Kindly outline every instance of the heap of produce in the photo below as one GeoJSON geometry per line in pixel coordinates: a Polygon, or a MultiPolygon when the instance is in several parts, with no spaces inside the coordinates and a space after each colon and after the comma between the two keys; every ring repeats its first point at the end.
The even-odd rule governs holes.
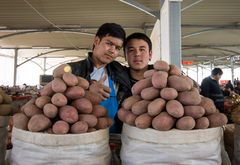
{"type": "Polygon", "coordinates": [[[228,122],[227,117],[222,113],[217,110],[212,100],[206,97],[200,96],[198,89],[194,87],[193,80],[186,76],[182,75],[180,69],[173,65],[169,65],[166,61],[159,60],[154,63],[154,69],[146,71],[143,79],[135,83],[132,88],[132,93],[133,95],[124,100],[118,112],[118,116],[121,121],[128,124],[142,129],[151,128],[161,131],[166,131],[174,128],[182,130],[203,129],[222,126],[228,122]]]}
{"type": "Polygon", "coordinates": [[[107,115],[107,109],[100,105],[99,104],[101,100],[100,96],[96,95],[93,91],[89,90],[89,82],[85,79],[81,77],[74,76],[71,72],[71,68],[68,64],[63,64],[58,67],[53,71],[53,75],[54,79],[43,88],[40,92],[40,96],[36,98],[31,100],[23,106],[21,108],[21,113],[16,113],[13,117],[13,123],[15,127],[21,129],[34,132],[43,132],[57,134],[66,134],[70,133],[75,134],[90,132],[101,129],[104,129],[112,125],[112,121],[107,115]]]}
{"type": "Polygon", "coordinates": [[[11,103],[12,103],[12,99],[11,96],[7,95],[0,87],[0,116],[8,116],[12,114],[13,109],[11,103]]]}

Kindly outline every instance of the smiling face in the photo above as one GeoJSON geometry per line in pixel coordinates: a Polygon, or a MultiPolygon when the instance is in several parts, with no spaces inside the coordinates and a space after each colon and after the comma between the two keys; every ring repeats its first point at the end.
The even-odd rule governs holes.
{"type": "Polygon", "coordinates": [[[94,45],[93,52],[93,56],[92,56],[95,67],[99,68],[100,67],[104,66],[109,63],[115,60],[117,56],[118,56],[123,43],[124,42],[120,39],[115,37],[109,36],[103,37],[101,40],[100,38],[96,36],[93,43],[94,45]]]}
{"type": "Polygon", "coordinates": [[[149,49],[148,43],[141,39],[130,39],[127,44],[125,50],[126,54],[126,58],[130,68],[137,71],[138,70],[140,70],[148,68],[148,63],[151,59],[152,57],[152,53],[149,49]]]}

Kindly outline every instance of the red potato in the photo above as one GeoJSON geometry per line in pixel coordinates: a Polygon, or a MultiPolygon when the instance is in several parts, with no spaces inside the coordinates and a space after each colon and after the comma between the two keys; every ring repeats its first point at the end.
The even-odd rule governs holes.
{"type": "Polygon", "coordinates": [[[156,115],[160,114],[161,111],[164,110],[166,103],[166,101],[165,100],[161,98],[158,98],[154,100],[148,104],[148,114],[151,116],[158,116],[156,115]]]}
{"type": "Polygon", "coordinates": [[[75,134],[86,133],[88,130],[88,126],[87,122],[83,121],[79,121],[75,123],[71,126],[70,131],[70,132],[75,134]]]}
{"type": "Polygon", "coordinates": [[[78,99],[84,97],[85,93],[85,91],[82,87],[78,86],[71,86],[73,87],[68,87],[65,93],[65,95],[68,99],[73,100],[78,99]]]}
{"type": "Polygon", "coordinates": [[[128,110],[126,110],[122,107],[118,110],[117,114],[120,121],[125,122],[126,122],[126,116],[130,113],[132,112],[128,110]]]}
{"type": "Polygon", "coordinates": [[[134,95],[132,96],[131,96],[127,98],[123,101],[122,106],[125,110],[131,110],[132,106],[132,105],[141,100],[142,100],[140,96],[141,95],[134,95]]]}
{"type": "Polygon", "coordinates": [[[195,129],[207,129],[208,128],[210,123],[209,122],[208,118],[206,117],[202,117],[198,119],[196,119],[196,122],[195,129]]]}
{"type": "Polygon", "coordinates": [[[52,83],[52,90],[57,93],[62,93],[66,91],[67,87],[66,83],[60,78],[55,78],[53,79],[51,85],[52,83]]]}
{"type": "Polygon", "coordinates": [[[185,116],[177,120],[176,124],[176,128],[182,130],[190,130],[194,128],[196,123],[194,119],[192,117],[188,116],[185,116]]]}
{"type": "Polygon", "coordinates": [[[221,113],[214,113],[205,117],[209,118],[208,119],[210,124],[209,127],[211,128],[216,127],[220,127],[227,124],[228,120],[225,114],[221,113]]]}
{"type": "Polygon", "coordinates": [[[81,99],[77,99],[72,102],[72,105],[77,109],[79,113],[82,113],[87,114],[92,113],[93,109],[93,106],[91,102],[86,98],[79,98],[81,99]]]}
{"type": "Polygon", "coordinates": [[[156,89],[161,89],[166,87],[167,85],[168,73],[164,71],[156,71],[158,72],[154,72],[152,78],[152,83],[153,87],[158,88],[156,89]]]}
{"type": "Polygon", "coordinates": [[[147,78],[152,77],[153,73],[157,71],[155,69],[151,69],[144,72],[144,78],[147,78]]]}
{"type": "Polygon", "coordinates": [[[135,126],[135,121],[137,117],[137,115],[136,115],[130,111],[128,111],[130,112],[126,114],[125,119],[125,123],[126,123],[130,125],[135,126]]]}
{"type": "Polygon", "coordinates": [[[48,96],[41,96],[37,98],[36,97],[35,104],[38,108],[42,109],[44,106],[45,105],[50,102],[51,102],[51,98],[48,96]]]}
{"type": "Polygon", "coordinates": [[[64,73],[62,78],[63,80],[67,85],[68,86],[76,86],[78,84],[78,80],[77,76],[71,73],[64,73]]]}
{"type": "Polygon", "coordinates": [[[184,114],[184,109],[182,105],[179,101],[175,100],[171,100],[167,102],[166,105],[166,110],[168,114],[176,118],[179,118],[183,116],[184,114]]]}
{"type": "Polygon", "coordinates": [[[78,82],[77,86],[79,86],[86,90],[89,88],[89,82],[85,79],[83,77],[79,77],[78,75],[77,79],[78,77],[78,82]]]}
{"type": "Polygon", "coordinates": [[[51,126],[51,122],[50,119],[45,116],[46,115],[41,114],[37,114],[33,116],[32,116],[29,121],[28,124],[28,130],[32,132],[37,132],[44,131],[44,130],[49,128],[51,126]]]}
{"type": "Polygon", "coordinates": [[[108,112],[106,108],[100,105],[93,105],[93,109],[92,114],[97,117],[106,117],[108,114],[108,112]]]}
{"type": "Polygon", "coordinates": [[[20,107],[21,112],[24,112],[24,107],[29,104],[35,104],[36,98],[31,98],[29,101],[20,107]]]}
{"type": "Polygon", "coordinates": [[[152,127],[157,130],[162,131],[167,131],[169,130],[174,126],[175,122],[176,119],[171,116],[166,112],[161,112],[160,114],[153,118],[152,123],[152,127]]]}
{"type": "Polygon", "coordinates": [[[29,117],[31,117],[37,114],[42,114],[43,113],[41,109],[36,106],[36,105],[29,103],[30,104],[26,104],[23,109],[24,114],[29,117]]]}
{"type": "Polygon", "coordinates": [[[178,94],[177,90],[173,88],[165,87],[167,88],[163,88],[160,92],[161,99],[162,98],[166,100],[173,100],[177,98],[178,94]]]}
{"type": "Polygon", "coordinates": [[[202,106],[205,110],[205,115],[209,115],[217,112],[217,110],[213,101],[214,100],[212,100],[209,98],[202,96],[201,97],[201,103],[200,101],[199,106],[202,106]]]}
{"type": "Polygon", "coordinates": [[[96,128],[88,128],[87,132],[93,132],[97,130],[96,128]]]}
{"type": "Polygon", "coordinates": [[[136,127],[140,128],[141,129],[145,129],[150,127],[152,123],[152,117],[148,115],[150,114],[147,113],[143,113],[145,114],[140,115],[135,119],[135,123],[136,127]]]}
{"type": "Polygon", "coordinates": [[[138,81],[133,85],[131,90],[133,95],[140,95],[141,91],[144,89],[148,87],[151,87],[152,85],[152,79],[150,78],[145,78],[147,79],[142,79],[138,81]]]}
{"type": "Polygon", "coordinates": [[[184,115],[186,116],[190,116],[194,118],[195,119],[197,119],[201,117],[205,114],[205,111],[203,107],[201,106],[184,106],[184,115]]]}
{"type": "Polygon", "coordinates": [[[0,104],[0,116],[7,116],[11,114],[13,109],[12,105],[10,104],[0,104]]]}
{"type": "Polygon", "coordinates": [[[59,115],[60,119],[61,119],[71,124],[72,124],[78,121],[78,113],[76,108],[72,106],[66,105],[59,108],[59,115]]]}
{"type": "Polygon", "coordinates": [[[40,91],[40,95],[43,96],[51,96],[55,93],[54,92],[52,89],[52,81],[50,82],[43,87],[40,91]]]}
{"type": "Polygon", "coordinates": [[[27,127],[29,119],[24,113],[15,113],[13,116],[13,126],[20,129],[25,130],[27,130],[27,127]]]}
{"type": "Polygon", "coordinates": [[[178,95],[177,100],[183,104],[184,105],[199,105],[200,101],[201,103],[201,98],[199,92],[195,90],[191,90],[189,91],[179,92],[178,95]]]}
{"type": "Polygon", "coordinates": [[[88,125],[88,127],[95,127],[97,123],[98,120],[96,116],[92,114],[80,114],[79,116],[78,114],[79,120],[80,121],[85,121],[88,125]]]}
{"type": "Polygon", "coordinates": [[[56,122],[55,122],[52,127],[52,132],[55,134],[67,134],[69,132],[70,128],[69,124],[65,121],[61,120],[60,120],[56,122]]]}
{"type": "Polygon", "coordinates": [[[188,91],[192,89],[192,85],[189,82],[189,81],[184,78],[180,75],[181,76],[176,75],[172,75],[168,77],[168,87],[174,88],[175,89],[179,92],[184,91],[188,91]]]}
{"type": "Polygon", "coordinates": [[[112,124],[112,122],[110,118],[106,117],[100,117],[99,119],[98,117],[98,122],[96,126],[94,127],[97,129],[104,129],[110,127],[112,124]]]}
{"type": "Polygon", "coordinates": [[[58,113],[58,107],[53,104],[49,103],[45,105],[44,104],[43,111],[44,115],[51,119],[56,117],[58,113]]]}
{"type": "Polygon", "coordinates": [[[90,100],[90,101],[93,105],[97,105],[98,104],[102,101],[103,101],[101,97],[98,95],[96,95],[96,93],[89,91],[85,91],[85,98],[89,100],[90,100]]]}
{"type": "Polygon", "coordinates": [[[162,60],[159,60],[155,62],[153,66],[154,68],[154,69],[162,71],[164,71],[168,72],[170,68],[168,63],[167,62],[162,60]]]}
{"type": "Polygon", "coordinates": [[[170,66],[169,73],[169,75],[181,75],[181,71],[176,65],[172,64],[168,65],[170,66]]]}
{"type": "Polygon", "coordinates": [[[60,77],[61,79],[64,73],[68,73],[72,72],[70,65],[66,64],[62,64],[60,65],[53,70],[53,77],[55,78],[56,77],[60,77]]]}
{"type": "Polygon", "coordinates": [[[66,96],[61,93],[56,93],[52,96],[51,101],[54,105],[55,105],[59,107],[67,105],[68,100],[67,100],[66,96]]]}
{"type": "Polygon", "coordinates": [[[194,83],[192,79],[190,77],[183,75],[180,75],[180,77],[184,78],[190,85],[192,89],[194,84],[194,83]]]}
{"type": "Polygon", "coordinates": [[[136,115],[140,115],[147,112],[147,108],[149,103],[151,102],[147,100],[143,100],[136,102],[132,107],[132,113],[136,115]]]}
{"type": "Polygon", "coordinates": [[[141,95],[142,99],[147,100],[152,100],[158,97],[159,97],[159,92],[160,94],[159,89],[153,87],[149,87],[147,88],[146,88],[141,91],[141,95]]]}

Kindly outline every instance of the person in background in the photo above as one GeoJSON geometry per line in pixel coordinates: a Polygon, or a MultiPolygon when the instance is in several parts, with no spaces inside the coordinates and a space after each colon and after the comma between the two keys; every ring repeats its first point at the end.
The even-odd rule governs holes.
{"type": "Polygon", "coordinates": [[[67,63],[72,67],[72,73],[78,76],[84,77],[86,79],[90,82],[94,82],[90,86],[94,86],[95,91],[96,95],[100,95],[103,100],[100,104],[105,107],[108,111],[108,116],[113,119],[113,124],[110,128],[110,133],[120,133],[119,128],[114,120],[116,113],[117,115],[118,106],[125,96],[131,91],[131,87],[129,78],[125,68],[121,64],[114,60],[118,57],[124,41],[126,36],[124,29],[119,25],[115,23],[106,23],[100,26],[93,40],[92,52],[89,53],[87,58],[81,61],[71,63],[67,63]]]}
{"type": "Polygon", "coordinates": [[[222,91],[219,85],[219,81],[223,73],[223,71],[219,68],[215,68],[211,71],[211,75],[203,79],[200,87],[201,89],[201,90],[200,94],[213,100],[216,107],[220,112],[224,113],[224,96],[222,91]]]}
{"type": "Polygon", "coordinates": [[[144,72],[150,69],[153,69],[153,65],[151,65],[147,64],[151,61],[152,57],[152,43],[149,37],[143,33],[133,33],[127,37],[125,41],[123,46],[124,52],[125,57],[128,63],[129,67],[127,67],[127,68],[131,82],[131,86],[137,82],[139,80],[143,79],[144,77],[144,72]]]}
{"type": "Polygon", "coordinates": [[[224,97],[225,96],[231,96],[233,94],[234,90],[234,88],[231,82],[231,80],[227,80],[229,81],[224,85],[223,90],[224,97]]]}
{"type": "Polygon", "coordinates": [[[236,94],[240,94],[240,82],[237,82],[235,89],[234,87],[234,91],[236,94]]]}

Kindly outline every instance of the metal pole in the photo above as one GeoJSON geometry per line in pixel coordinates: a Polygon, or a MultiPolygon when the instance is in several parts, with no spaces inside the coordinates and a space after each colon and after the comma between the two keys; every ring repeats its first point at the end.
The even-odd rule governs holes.
{"type": "Polygon", "coordinates": [[[17,72],[17,68],[18,54],[18,50],[16,47],[14,50],[15,55],[14,56],[14,79],[13,77],[14,81],[13,85],[16,86],[17,72]]]}

